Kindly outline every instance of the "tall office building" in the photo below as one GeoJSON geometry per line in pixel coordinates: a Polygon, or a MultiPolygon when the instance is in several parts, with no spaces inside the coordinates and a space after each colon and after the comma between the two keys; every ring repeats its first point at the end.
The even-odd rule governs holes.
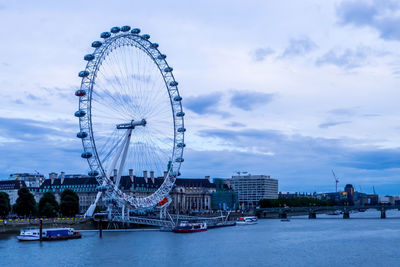
{"type": "Polygon", "coordinates": [[[242,175],[232,176],[231,182],[233,190],[238,193],[238,199],[241,206],[245,208],[254,207],[258,205],[258,201],[262,199],[278,199],[278,179],[273,179],[269,176],[265,175],[242,175]]]}

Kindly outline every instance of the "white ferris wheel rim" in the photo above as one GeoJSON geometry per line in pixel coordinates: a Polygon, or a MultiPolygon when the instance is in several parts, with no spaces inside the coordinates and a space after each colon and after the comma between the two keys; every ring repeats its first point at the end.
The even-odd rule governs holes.
{"type": "MultiPolygon", "coordinates": [[[[183,161],[184,137],[185,130],[183,117],[184,115],[181,102],[182,98],[179,94],[177,83],[172,73],[172,69],[168,64],[166,60],[166,56],[158,50],[158,44],[149,41],[150,36],[146,34],[139,35],[140,31],[139,29],[130,30],[129,26],[113,27],[111,33],[107,32],[102,33],[103,42],[97,41],[93,42],[91,46],[95,48],[92,54],[88,54],[83,58],[88,62],[84,71],[80,71],[79,75],[82,79],[80,88],[76,94],[79,98],[79,110],[74,114],[79,118],[80,132],[76,135],[82,139],[82,143],[84,151],[81,156],[87,159],[90,168],[89,175],[95,176],[103,192],[103,198],[107,201],[112,202],[116,205],[121,205],[130,206],[134,208],[146,208],[153,207],[169,194],[179,173],[180,168],[183,161]],[[92,115],[92,98],[96,88],[96,79],[102,64],[110,53],[125,46],[131,46],[147,55],[158,69],[161,77],[164,82],[165,88],[168,93],[173,125],[173,144],[171,154],[171,163],[168,167],[167,175],[159,188],[151,195],[144,197],[134,197],[124,193],[112,180],[110,175],[104,167],[96,146],[96,136],[93,128],[92,115]]],[[[129,143],[129,139],[126,146],[128,149],[129,143]]],[[[120,175],[122,175],[123,166],[120,175]]]]}

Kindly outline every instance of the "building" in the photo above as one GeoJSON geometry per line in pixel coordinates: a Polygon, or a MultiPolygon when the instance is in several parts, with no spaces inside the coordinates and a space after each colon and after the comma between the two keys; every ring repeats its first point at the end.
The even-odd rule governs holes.
{"type": "Polygon", "coordinates": [[[18,190],[26,186],[25,182],[22,180],[2,180],[4,181],[0,181],[0,191],[8,194],[10,199],[10,204],[13,205],[15,204],[18,197],[18,190]]]}
{"type": "Polygon", "coordinates": [[[348,205],[354,205],[354,187],[350,184],[346,184],[345,189],[344,187],[344,192],[346,192],[347,198],[346,200],[348,205]]]}
{"type": "Polygon", "coordinates": [[[269,176],[265,175],[250,175],[242,175],[232,176],[231,183],[233,190],[238,193],[238,199],[240,204],[242,208],[257,207],[259,200],[264,199],[278,199],[278,179],[273,179],[269,176]]]}
{"type": "Polygon", "coordinates": [[[300,197],[313,198],[317,198],[317,194],[315,193],[304,193],[297,192],[293,193],[287,192],[279,192],[278,197],[279,198],[296,198],[300,197]]]}
{"type": "Polygon", "coordinates": [[[391,196],[385,195],[387,196],[383,196],[379,197],[379,202],[383,204],[386,204],[395,205],[397,201],[398,204],[400,201],[400,196],[391,196]]]}
{"type": "Polygon", "coordinates": [[[13,180],[24,181],[27,187],[39,187],[44,180],[45,179],[43,174],[35,173],[37,174],[23,173],[17,173],[13,174],[10,174],[9,179],[9,180],[13,180]]]}
{"type": "MultiPolygon", "coordinates": [[[[215,192],[215,185],[211,183],[209,178],[192,179],[178,178],[170,194],[173,203],[169,206],[169,210],[173,213],[179,213],[206,212],[211,210],[211,203],[212,193],[215,192]]],[[[57,201],[60,201],[61,193],[66,189],[70,189],[76,192],[79,197],[80,212],[84,213],[95,200],[97,193],[97,188],[98,184],[96,179],[92,177],[71,178],[63,173],[59,176],[55,173],[51,173],[50,179],[46,179],[39,188],[31,190],[35,193],[35,198],[38,202],[45,192],[51,192],[55,194],[57,201]]],[[[155,192],[160,187],[164,180],[164,177],[154,177],[154,173],[151,171],[149,177],[145,171],[143,177],[135,177],[131,171],[130,175],[121,177],[119,188],[126,194],[137,197],[145,197],[155,192]]],[[[97,206],[103,206],[102,201],[97,206]]]]}
{"type": "MultiPolygon", "coordinates": [[[[210,182],[210,177],[206,176],[205,178],[194,179],[182,178],[177,178],[174,186],[170,194],[172,202],[168,209],[170,212],[184,214],[196,212],[207,212],[211,211],[211,203],[212,193],[216,190],[214,184],[210,182]]],[[[154,177],[154,173],[150,171],[150,176],[148,176],[146,171],[143,172],[143,177],[134,176],[132,172],[131,175],[121,177],[119,188],[126,194],[138,197],[145,197],[155,192],[161,185],[164,182],[165,172],[164,177],[154,177]]]]}
{"type": "Polygon", "coordinates": [[[226,179],[216,178],[212,180],[215,185],[217,191],[213,192],[212,193],[212,197],[211,201],[213,210],[235,210],[239,208],[238,196],[237,192],[234,191],[230,185],[229,180],[226,179]]]}
{"type": "MultiPolygon", "coordinates": [[[[31,192],[34,193],[37,203],[45,192],[52,192],[56,197],[57,201],[60,202],[61,194],[65,189],[70,189],[77,193],[79,197],[79,207],[81,213],[85,212],[92,203],[94,203],[96,197],[97,191],[98,181],[94,178],[56,178],[52,175],[50,179],[45,179],[38,189],[31,188],[31,192]]],[[[99,205],[103,205],[100,202],[99,205]]]]}

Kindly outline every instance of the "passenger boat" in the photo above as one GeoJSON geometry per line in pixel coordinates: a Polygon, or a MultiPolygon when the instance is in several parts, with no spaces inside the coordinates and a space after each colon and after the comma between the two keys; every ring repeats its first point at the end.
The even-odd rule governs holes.
{"type": "MultiPolygon", "coordinates": [[[[40,240],[40,229],[38,228],[25,228],[21,230],[19,235],[17,237],[18,240],[21,241],[36,241],[40,240]]],[[[44,236],[44,232],[42,230],[42,236],[44,236]]]]}
{"type": "Polygon", "coordinates": [[[205,223],[191,223],[184,221],[177,226],[173,229],[173,232],[178,233],[191,233],[196,232],[207,231],[207,224],[205,223]]]}
{"type": "MultiPolygon", "coordinates": [[[[42,229],[42,240],[47,241],[57,240],[76,239],[80,238],[83,236],[78,232],[77,232],[72,228],[54,228],[52,229],[42,229]]],[[[25,228],[20,231],[20,235],[16,236],[19,241],[39,241],[40,239],[40,229],[38,228],[25,228]]]]}
{"type": "Polygon", "coordinates": [[[257,224],[258,219],[257,218],[256,216],[248,216],[246,217],[239,217],[237,220],[237,225],[248,225],[257,224]]]}

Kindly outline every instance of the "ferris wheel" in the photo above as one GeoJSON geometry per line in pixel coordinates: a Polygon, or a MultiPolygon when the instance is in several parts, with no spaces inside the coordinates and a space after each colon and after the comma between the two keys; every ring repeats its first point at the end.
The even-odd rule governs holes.
{"type": "Polygon", "coordinates": [[[158,44],[149,41],[150,35],[146,34],[140,34],[140,29],[125,26],[111,28],[110,32],[101,32],[102,41],[94,41],[91,45],[94,50],[89,54],[85,55],[84,59],[87,63],[85,70],[78,72],[82,79],[80,89],[74,93],[79,99],[79,110],[74,113],[79,119],[80,130],[76,136],[82,140],[83,150],[81,157],[87,160],[90,169],[88,175],[96,178],[100,186],[95,201],[88,210],[87,214],[91,215],[100,197],[109,205],[137,208],[150,208],[155,206],[169,194],[179,173],[180,167],[183,161],[184,139],[184,113],[182,109],[181,98],[173,73],[173,68],[166,62],[166,55],[161,53],[158,44]],[[124,189],[120,185],[121,177],[128,174],[132,176],[145,177],[149,174],[153,177],[163,177],[163,182],[153,194],[143,197],[137,197],[124,193],[124,189]]]}

